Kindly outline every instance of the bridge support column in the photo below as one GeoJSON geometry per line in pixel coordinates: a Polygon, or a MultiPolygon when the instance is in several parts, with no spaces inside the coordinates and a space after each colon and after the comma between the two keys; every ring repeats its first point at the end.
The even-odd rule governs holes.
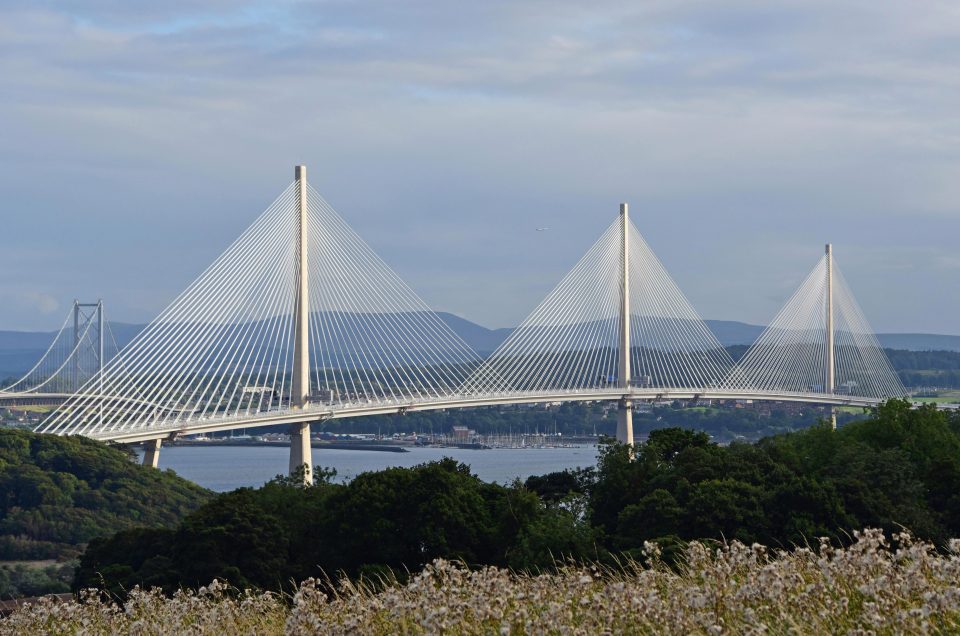
{"type": "Polygon", "coordinates": [[[297,423],[290,426],[290,450],[289,473],[292,477],[301,467],[305,467],[303,476],[305,484],[312,484],[312,450],[310,436],[310,423],[297,423]]]}
{"type": "MultiPolygon", "coordinates": [[[[309,324],[309,262],[308,258],[309,236],[306,166],[295,166],[295,177],[298,193],[299,228],[298,237],[298,287],[296,291],[294,314],[293,355],[293,373],[291,393],[291,406],[295,409],[303,409],[309,402],[310,379],[309,324]]],[[[290,433],[290,456],[289,469],[291,475],[305,465],[303,477],[305,484],[312,484],[312,460],[309,423],[298,423],[291,426],[290,433]]]]}
{"type": "MultiPolygon", "coordinates": [[[[825,291],[826,296],[825,301],[826,364],[825,377],[825,391],[831,395],[835,393],[835,344],[833,298],[832,244],[825,244],[825,268],[826,272],[825,291]]],[[[831,406],[829,411],[832,428],[836,431],[837,421],[835,407],[831,406]]]]}
{"type": "Polygon", "coordinates": [[[622,231],[622,270],[621,309],[619,355],[619,385],[624,391],[624,396],[620,403],[618,410],[617,441],[624,443],[632,447],[634,443],[632,416],[632,401],[629,396],[631,381],[631,360],[630,329],[631,323],[629,273],[629,225],[628,207],[627,203],[621,203],[620,208],[622,231]]]}
{"type": "Polygon", "coordinates": [[[617,433],[617,441],[633,446],[634,442],[632,415],[632,400],[625,399],[620,402],[618,410],[617,433]]]}
{"type": "Polygon", "coordinates": [[[158,439],[150,440],[144,443],[144,453],[142,465],[154,468],[158,468],[159,462],[159,457],[162,441],[162,439],[158,439]]]}

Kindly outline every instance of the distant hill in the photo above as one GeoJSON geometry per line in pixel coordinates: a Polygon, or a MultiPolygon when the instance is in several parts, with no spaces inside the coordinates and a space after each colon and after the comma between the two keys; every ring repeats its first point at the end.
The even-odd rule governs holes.
{"type": "Polygon", "coordinates": [[[735,321],[719,320],[705,320],[706,323],[718,340],[724,346],[747,345],[753,344],[763,331],[764,327],[735,321]]]}
{"type": "Polygon", "coordinates": [[[877,335],[878,340],[883,347],[891,349],[898,349],[916,351],[953,351],[960,352],[960,336],[929,334],[901,334],[887,333],[877,335]]]}
{"type": "MultiPolygon", "coordinates": [[[[57,335],[58,331],[24,331],[0,330],[0,381],[6,378],[18,378],[31,369],[45,353],[57,335]]],[[[143,329],[145,325],[114,322],[109,322],[110,328],[120,349],[128,343],[143,329]]]]}
{"type": "MultiPolygon", "coordinates": [[[[894,349],[912,351],[949,351],[960,352],[960,336],[916,333],[878,333],[877,338],[881,346],[887,349],[894,349]]],[[[765,327],[734,321],[706,320],[707,324],[723,346],[751,345],[762,332],[765,327]]]]}
{"type": "Polygon", "coordinates": [[[43,435],[21,430],[0,428],[0,526],[0,560],[46,559],[59,558],[77,553],[92,538],[111,535],[119,529],[145,525],[172,527],[186,514],[211,497],[211,492],[172,473],[141,466],[131,452],[82,437],[43,435]]]}
{"type": "MultiPolygon", "coordinates": [[[[894,333],[876,334],[880,345],[885,348],[913,351],[949,351],[960,352],[960,336],[948,335],[913,333],[898,334],[894,333]]],[[[480,353],[487,353],[493,350],[511,334],[512,328],[488,329],[452,314],[440,313],[440,317],[469,344],[480,353]]],[[[765,327],[736,321],[722,320],[705,320],[706,323],[723,346],[752,345],[763,331],[765,327]]]]}
{"type": "Polygon", "coordinates": [[[458,335],[477,352],[483,354],[491,353],[513,332],[512,328],[489,329],[453,314],[442,312],[438,312],[439,317],[458,335]]]}
{"type": "MultiPolygon", "coordinates": [[[[55,336],[55,332],[0,331],[0,379],[8,377],[18,377],[30,369],[43,354],[55,336]]],[[[468,344],[480,354],[489,354],[513,332],[512,328],[490,329],[450,313],[437,312],[441,319],[468,344]]],[[[881,345],[886,348],[913,351],[931,351],[936,350],[960,352],[960,336],[916,333],[885,333],[876,335],[881,345]]],[[[751,345],[763,330],[762,326],[735,321],[721,320],[706,320],[708,326],[723,346],[751,345]]],[[[109,323],[120,348],[126,345],[143,329],[144,325],[121,323],[109,323]]]]}

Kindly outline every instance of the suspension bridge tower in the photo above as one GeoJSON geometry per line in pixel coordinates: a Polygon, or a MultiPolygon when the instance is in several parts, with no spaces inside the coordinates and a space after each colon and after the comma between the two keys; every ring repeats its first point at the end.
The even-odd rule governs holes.
{"type": "MultiPolygon", "coordinates": [[[[90,329],[90,322],[95,320],[96,328],[96,346],[94,352],[96,360],[96,374],[102,378],[104,363],[104,311],[102,298],[95,303],[82,303],[76,298],[73,303],[73,351],[78,353],[90,329]]],[[[80,355],[70,354],[73,358],[72,371],[72,382],[73,390],[79,389],[84,377],[84,371],[80,355]]]]}

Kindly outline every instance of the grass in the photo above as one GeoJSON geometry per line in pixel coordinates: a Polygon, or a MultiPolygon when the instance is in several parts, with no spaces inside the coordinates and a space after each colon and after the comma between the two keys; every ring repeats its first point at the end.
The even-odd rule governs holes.
{"type": "Polygon", "coordinates": [[[496,568],[470,569],[460,564],[437,560],[405,583],[390,579],[361,583],[311,579],[302,583],[293,596],[232,590],[217,582],[195,592],[180,592],[168,599],[158,591],[133,590],[124,607],[102,599],[97,591],[87,591],[79,602],[60,603],[51,599],[19,610],[0,622],[0,635],[32,633],[103,634],[123,633],[156,634],[187,632],[194,634],[566,634],[769,634],[907,634],[956,633],[960,628],[960,540],[953,540],[946,555],[904,533],[889,538],[876,529],[855,533],[852,546],[835,549],[825,541],[788,552],[734,543],[722,547],[692,542],[675,568],[665,565],[655,544],[646,545],[646,564],[626,560],[617,567],[563,565],[551,574],[519,574],[496,568]]]}

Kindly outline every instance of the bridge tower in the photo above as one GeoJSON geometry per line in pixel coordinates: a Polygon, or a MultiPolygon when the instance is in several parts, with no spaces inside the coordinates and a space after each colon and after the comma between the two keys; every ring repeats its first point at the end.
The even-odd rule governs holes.
{"type": "MultiPolygon", "coordinates": [[[[73,349],[78,350],[80,342],[87,330],[90,321],[95,319],[97,324],[97,373],[102,383],[102,373],[104,365],[104,312],[102,298],[95,303],[82,303],[75,298],[73,305],[73,349]]],[[[79,355],[74,355],[72,367],[72,391],[80,388],[82,374],[79,355]]]]}
{"type": "MultiPolygon", "coordinates": [[[[833,297],[833,277],[832,254],[832,244],[827,243],[825,248],[825,319],[826,347],[825,392],[831,395],[835,393],[835,343],[833,297]]],[[[836,412],[831,406],[830,413],[832,429],[836,429],[836,412]]]]}
{"type": "Polygon", "coordinates": [[[617,441],[633,446],[634,441],[632,415],[632,401],[629,396],[631,381],[631,360],[630,327],[631,321],[629,271],[629,226],[628,203],[621,203],[620,210],[622,235],[621,240],[622,251],[621,260],[622,269],[621,274],[621,297],[619,353],[619,387],[623,389],[624,393],[618,408],[617,441]]]}
{"type": "MultiPolygon", "coordinates": [[[[291,408],[301,409],[309,403],[310,379],[309,326],[309,287],[308,272],[309,266],[308,249],[309,237],[306,166],[298,165],[295,169],[295,180],[297,185],[299,218],[298,247],[297,251],[298,285],[296,293],[294,316],[293,376],[292,381],[291,408]]],[[[305,483],[312,483],[312,452],[310,438],[310,422],[302,422],[291,425],[290,432],[290,453],[289,470],[291,475],[303,466],[305,483]]]]}

